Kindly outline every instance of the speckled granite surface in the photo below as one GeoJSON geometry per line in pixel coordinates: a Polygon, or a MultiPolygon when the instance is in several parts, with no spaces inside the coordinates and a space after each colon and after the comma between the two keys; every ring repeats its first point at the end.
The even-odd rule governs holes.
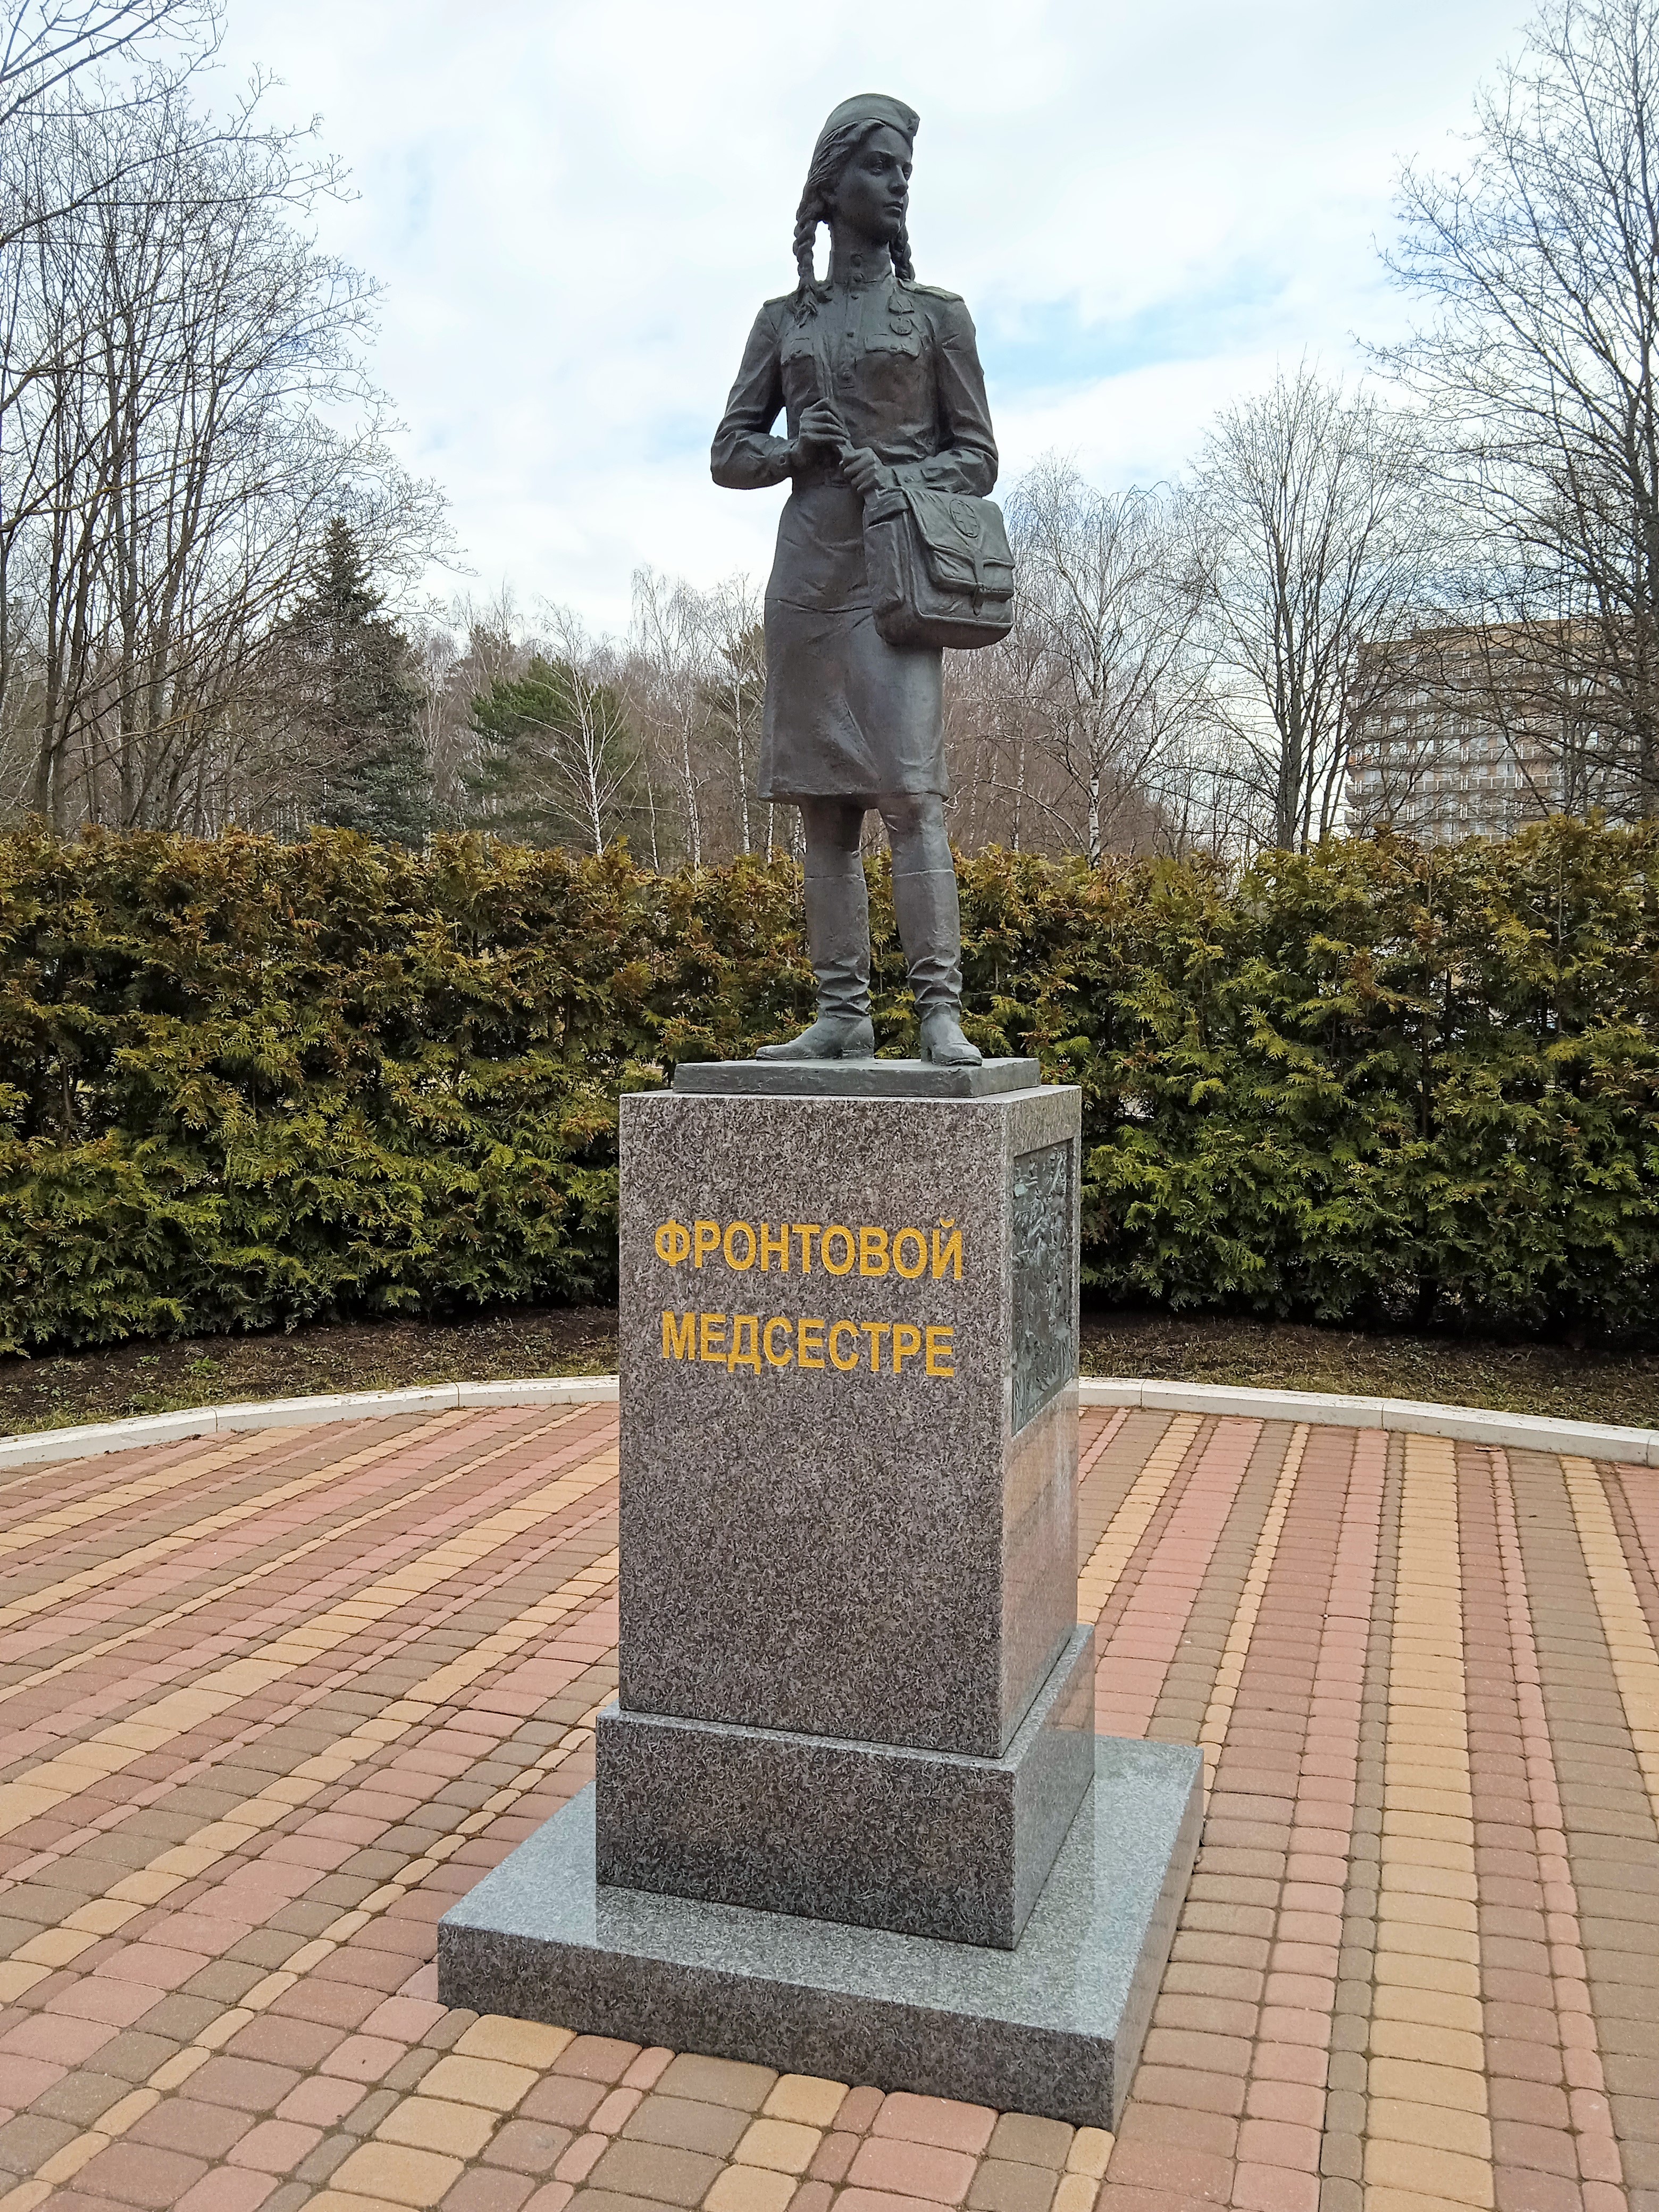
{"type": "MultiPolygon", "coordinates": [[[[963,1100],[634,1095],[621,1102],[621,1703],[626,1710],[996,1758],[1006,1749],[1075,1621],[1076,1406],[1068,1382],[1015,1432],[1012,1372],[1012,1190],[1017,1158],[1079,1139],[1079,1093],[1054,1086],[963,1100]],[[899,1326],[915,1340],[892,1372],[899,1326]]],[[[1065,1375],[1075,1374],[1075,1296],[1066,1299],[1065,1375]]]]}
{"type": "Polygon", "coordinates": [[[1094,1656],[1092,1631],[1078,1628],[1004,1756],[994,1760],[607,1711],[598,1719],[597,1864],[604,1882],[971,1943],[1013,1946],[1094,1774],[1094,1656]]]}
{"type": "Polygon", "coordinates": [[[1040,1063],[1028,1057],[989,1059],[975,1067],[949,1067],[916,1060],[687,1062],[678,1066],[672,1088],[680,1094],[952,1098],[975,1098],[1037,1085],[1041,1081],[1040,1063]]]}
{"type": "Polygon", "coordinates": [[[1152,2009],[1198,1844],[1202,1755],[1188,1745],[1097,1738],[1097,1775],[1017,1948],[1006,1952],[598,1885],[594,1878],[592,1789],[585,1790],[483,1880],[439,1924],[439,1988],[445,2002],[839,2079],[851,2078],[1110,2129],[1115,2126],[1152,2009]]]}

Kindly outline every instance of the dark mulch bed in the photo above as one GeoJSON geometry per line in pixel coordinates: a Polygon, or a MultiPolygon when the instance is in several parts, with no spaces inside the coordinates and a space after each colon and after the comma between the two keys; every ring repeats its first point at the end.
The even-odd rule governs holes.
{"type": "MultiPolygon", "coordinates": [[[[307,1327],[287,1334],[145,1343],[29,1359],[0,1358],[0,1434],[241,1400],[528,1376],[615,1372],[617,1362],[615,1310],[521,1308],[445,1322],[407,1321],[307,1327]]],[[[1448,1337],[1378,1334],[1285,1323],[1121,1312],[1085,1312],[1081,1365],[1087,1374],[1376,1395],[1659,1428],[1659,1353],[1448,1337]]]]}
{"type": "Polygon", "coordinates": [[[1087,1374],[1331,1392],[1446,1403],[1615,1425],[1659,1427],[1659,1352],[1592,1346],[1574,1349],[1556,1342],[1357,1332],[1344,1328],[1226,1318],[1182,1318],[1152,1313],[1085,1313],[1081,1365],[1087,1374]]]}
{"type": "Polygon", "coordinates": [[[144,1341],[56,1356],[0,1358],[0,1432],[14,1432],[246,1400],[467,1381],[514,1380],[533,1376],[615,1373],[617,1316],[610,1308],[529,1309],[499,1311],[447,1323],[404,1320],[306,1327],[287,1333],[187,1340],[174,1343],[144,1341]]]}

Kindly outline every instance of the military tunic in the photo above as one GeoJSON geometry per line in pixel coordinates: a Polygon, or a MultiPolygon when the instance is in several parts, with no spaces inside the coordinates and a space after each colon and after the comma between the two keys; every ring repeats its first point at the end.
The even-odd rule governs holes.
{"type": "MultiPolygon", "coordinates": [[[[766,302],[756,321],[712,453],[714,480],[727,489],[763,489],[789,477],[788,450],[805,407],[820,397],[835,405],[852,447],[869,447],[901,483],[983,496],[996,482],[997,456],[972,322],[959,296],[899,278],[886,261],[867,273],[855,256],[850,282],[838,281],[800,316],[794,295],[766,302]],[[788,437],[770,434],[781,410],[787,416],[788,437]]],[[[862,537],[862,501],[830,455],[796,475],[781,518],[765,605],[767,684],[757,792],[767,799],[947,792],[942,731],[942,655],[937,649],[892,647],[876,631],[862,537]]]]}

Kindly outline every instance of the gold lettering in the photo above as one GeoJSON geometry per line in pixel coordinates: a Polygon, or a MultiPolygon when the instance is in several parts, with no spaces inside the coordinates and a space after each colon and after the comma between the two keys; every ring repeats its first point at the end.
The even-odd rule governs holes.
{"type": "Polygon", "coordinates": [[[843,1372],[858,1367],[860,1356],[856,1341],[860,1325],[842,1320],[833,1324],[830,1329],[828,1341],[829,1356],[833,1365],[843,1372]],[[843,1358],[838,1347],[838,1342],[844,1331],[853,1340],[853,1350],[850,1357],[843,1358]]]}
{"type": "MultiPolygon", "coordinates": [[[[942,1244],[939,1230],[934,1230],[932,1242],[932,1267],[933,1279],[938,1280],[944,1273],[946,1267],[954,1263],[954,1279],[961,1281],[963,1270],[962,1234],[959,1230],[942,1244]]],[[[954,1220],[940,1218],[939,1229],[954,1229],[954,1220]]]]}
{"type": "Polygon", "coordinates": [[[770,1365],[779,1368],[788,1367],[794,1357],[793,1348],[787,1348],[781,1352],[775,1350],[773,1341],[774,1332],[781,1329],[785,1334],[786,1345],[793,1332],[793,1323],[786,1317],[775,1316],[767,1322],[763,1333],[763,1348],[766,1359],[770,1365]]]}
{"type": "Polygon", "coordinates": [[[664,1358],[696,1358],[695,1329],[696,1312],[689,1311],[680,1316],[665,1309],[662,1317],[662,1355],[664,1358]]]}
{"type": "Polygon", "coordinates": [[[802,1273],[808,1275],[811,1271],[811,1240],[818,1235],[820,1224],[793,1224],[795,1235],[801,1240],[802,1273]]]}
{"type": "Polygon", "coordinates": [[[921,1330],[912,1324],[900,1322],[893,1325],[892,1355],[892,1369],[896,1375],[901,1373],[905,1358],[915,1356],[922,1348],[922,1337],[921,1330]]]}
{"type": "Polygon", "coordinates": [[[693,1224],[695,1246],[693,1258],[694,1267],[701,1268],[705,1258],[719,1249],[720,1243],[720,1231],[718,1222],[699,1219],[693,1224]]]}
{"type": "Polygon", "coordinates": [[[843,1226],[831,1225],[824,1229],[820,1250],[822,1264],[826,1272],[836,1276],[846,1275],[854,1266],[856,1255],[856,1248],[851,1231],[843,1226]],[[846,1257],[838,1264],[830,1259],[830,1249],[832,1241],[840,1238],[846,1257]]]}
{"type": "Polygon", "coordinates": [[[819,1319],[801,1318],[797,1327],[797,1364],[802,1369],[823,1370],[824,1364],[823,1356],[825,1322],[819,1319]]]}
{"type": "Polygon", "coordinates": [[[732,1317],[733,1344],[726,1361],[729,1373],[740,1364],[748,1367],[758,1376],[760,1370],[759,1335],[758,1317],[754,1315],[741,1315],[732,1317]],[[748,1339],[746,1348],[743,1341],[745,1332],[748,1339]]]}
{"type": "Polygon", "coordinates": [[[927,1239],[920,1231],[908,1227],[896,1231],[892,1243],[892,1261],[896,1271],[907,1279],[915,1279],[925,1272],[928,1263],[928,1249],[927,1239]],[[903,1248],[908,1238],[915,1247],[915,1266],[906,1266],[903,1255],[903,1248]]]}
{"type": "Polygon", "coordinates": [[[702,1361],[720,1364],[726,1358],[726,1316],[723,1313],[704,1311],[700,1317],[700,1357],[702,1361]]]}
{"type": "Polygon", "coordinates": [[[928,1326],[926,1332],[926,1374],[934,1376],[953,1377],[956,1372],[953,1362],[953,1328],[928,1326]]]}
{"type": "Polygon", "coordinates": [[[871,1340],[871,1364],[872,1372],[881,1372],[881,1340],[894,1325],[887,1322],[866,1322],[859,1324],[871,1340]]]}
{"type": "Polygon", "coordinates": [[[735,1271],[744,1272],[753,1266],[756,1255],[756,1240],[753,1228],[744,1221],[734,1221],[726,1226],[722,1244],[723,1255],[728,1267],[735,1271]],[[734,1239],[739,1232],[747,1241],[746,1256],[739,1261],[735,1255],[733,1248],[734,1239]]]}
{"type": "Polygon", "coordinates": [[[690,1247],[690,1237],[685,1227],[676,1220],[671,1220],[659,1226],[655,1238],[655,1249],[659,1257],[672,1267],[679,1265],[687,1255],[690,1247]]]}
{"type": "Polygon", "coordinates": [[[781,1256],[781,1272],[789,1272],[789,1229],[787,1224],[781,1224],[781,1233],[775,1239],[763,1222],[761,1225],[759,1261],[761,1272],[769,1272],[769,1261],[775,1256],[781,1256]]]}
{"type": "Polygon", "coordinates": [[[889,1273],[890,1265],[887,1233],[884,1228],[866,1225],[860,1228],[859,1234],[859,1269],[861,1276],[882,1277],[889,1273]]]}

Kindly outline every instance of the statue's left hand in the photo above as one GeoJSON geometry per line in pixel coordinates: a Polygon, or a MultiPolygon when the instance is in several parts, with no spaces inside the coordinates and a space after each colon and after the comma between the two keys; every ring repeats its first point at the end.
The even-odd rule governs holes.
{"type": "Polygon", "coordinates": [[[878,491],[892,488],[895,480],[891,468],[880,461],[872,448],[853,448],[843,456],[842,465],[844,477],[861,497],[867,498],[878,491]]]}

